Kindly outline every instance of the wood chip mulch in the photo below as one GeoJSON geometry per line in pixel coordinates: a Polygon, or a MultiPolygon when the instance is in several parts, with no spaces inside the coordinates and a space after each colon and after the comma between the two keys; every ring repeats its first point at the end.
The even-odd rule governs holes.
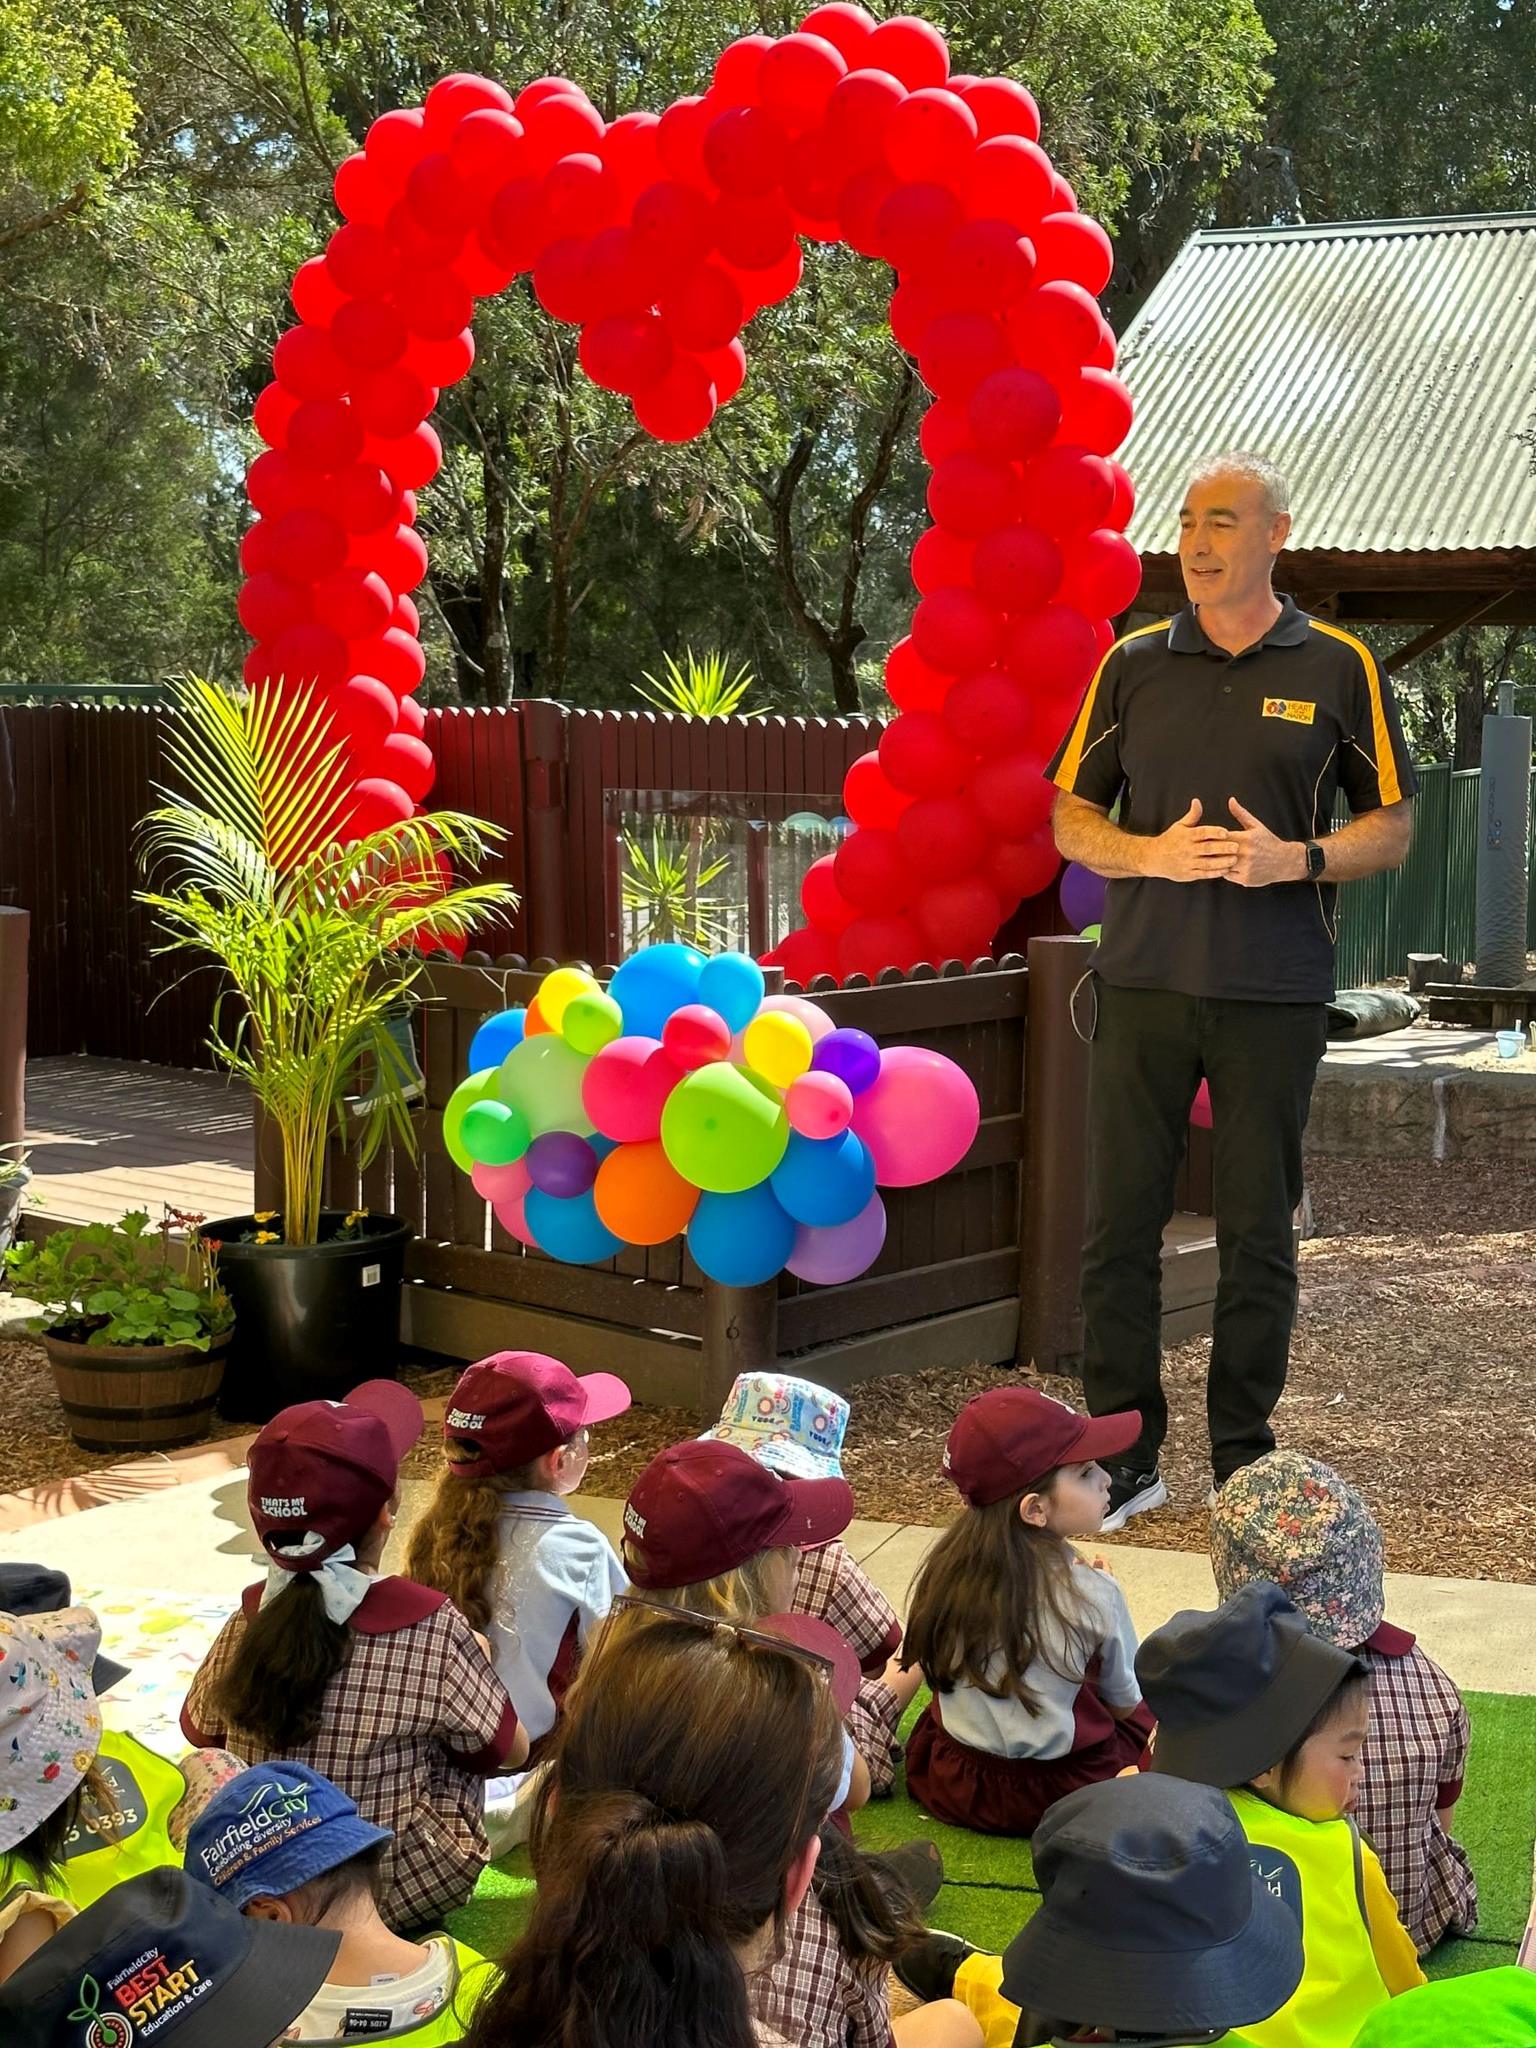
{"type": "MultiPolygon", "coordinates": [[[[1302,1248],[1302,1293],[1288,1389],[1275,1419],[1278,1439],[1337,1465],[1366,1495],[1383,1525],[1389,1569],[1427,1575],[1536,1583],[1536,1179],[1503,1162],[1446,1164],[1318,1161],[1309,1170],[1317,1232],[1302,1248]]],[[[856,1390],[845,1462],[863,1516],[926,1525],[950,1520],[957,1501],[937,1472],[944,1437],[961,1401],[999,1380],[997,1369],[981,1368],[879,1379],[856,1390]]],[[[1172,1427],[1163,1462],[1172,1505],[1138,1520],[1117,1541],[1169,1549],[1204,1549],[1209,1478],[1204,1422],[1206,1339],[1176,1347],[1165,1364],[1172,1427]]],[[[63,1427],[42,1352],[31,1343],[0,1340],[0,1492],[111,1464],[74,1446],[63,1427]]],[[[597,1431],[587,1491],[620,1497],[654,1452],[699,1428],[683,1410],[636,1410],[597,1431]]],[[[424,1397],[449,1390],[452,1370],[408,1371],[408,1380],[424,1397]]],[[[412,1476],[430,1475],[437,1454],[424,1442],[408,1466],[412,1476]]],[[[1037,1383],[1063,1399],[1078,1397],[1074,1382],[1046,1377],[1037,1383]]]]}

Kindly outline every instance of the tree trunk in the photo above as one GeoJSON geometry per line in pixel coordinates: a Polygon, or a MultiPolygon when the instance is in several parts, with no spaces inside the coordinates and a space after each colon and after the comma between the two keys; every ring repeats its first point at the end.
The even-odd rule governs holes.
{"type": "Polygon", "coordinates": [[[482,702],[502,707],[512,696],[504,586],[507,539],[507,493],[494,452],[487,448],[481,457],[485,521],[480,580],[482,702]]]}

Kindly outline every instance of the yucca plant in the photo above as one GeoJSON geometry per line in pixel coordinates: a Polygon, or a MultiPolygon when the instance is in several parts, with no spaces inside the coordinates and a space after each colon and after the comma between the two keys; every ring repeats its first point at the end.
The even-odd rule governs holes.
{"type": "MultiPolygon", "coordinates": [[[[704,841],[691,834],[682,842],[658,823],[646,834],[628,831],[623,834],[625,865],[621,879],[623,907],[635,916],[639,927],[635,943],[643,945],[680,941],[710,950],[721,950],[729,943],[720,914],[726,905],[706,892],[730,866],[730,855],[710,860],[703,851],[704,841]]],[[[707,821],[696,821],[708,832],[707,821]]]]}
{"type": "Polygon", "coordinates": [[[153,888],[139,892],[166,936],[160,951],[200,953],[223,967],[229,985],[216,1004],[208,1046],[221,1065],[243,1078],[280,1135],[283,1165],[282,1238],[292,1246],[318,1241],[326,1145],[349,1085],[362,1069],[374,1077],[356,1126],[364,1163],[387,1137],[409,1154],[416,1144],[404,1088],[411,1075],[406,1054],[390,1027],[422,971],[412,943],[424,934],[459,938],[517,901],[502,884],[452,885],[439,863],[473,870],[504,835],[495,826],[453,811],[428,813],[342,843],[353,801],[352,774],[324,696],[310,685],[274,687],[240,698],[205,680],[186,677],[174,685],[163,802],[140,825],[140,862],[153,888]]]}
{"type": "Polygon", "coordinates": [[[752,717],[765,715],[764,707],[743,707],[743,700],[756,682],[753,673],[744,663],[729,674],[726,655],[715,649],[700,657],[686,648],[681,662],[667,654],[660,679],[644,671],[643,682],[632,684],[638,695],[658,710],[699,718],[752,717]]]}

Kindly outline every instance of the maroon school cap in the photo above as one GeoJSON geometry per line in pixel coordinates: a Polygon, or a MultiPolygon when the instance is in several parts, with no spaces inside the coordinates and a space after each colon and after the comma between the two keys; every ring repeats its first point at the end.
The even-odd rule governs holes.
{"type": "Polygon", "coordinates": [[[708,1438],[676,1444],[656,1456],[637,1479],[624,1508],[625,1549],[631,1580],[641,1588],[671,1588],[699,1583],[727,1572],[764,1551],[782,1547],[813,1548],[843,1534],[854,1516],[854,1496],[846,1481],[833,1477],[811,1480],[781,1478],[736,1445],[708,1438]]]}
{"type": "Polygon", "coordinates": [[[554,1357],[532,1352],[507,1351],[494,1354],[468,1367],[456,1384],[443,1420],[444,1439],[477,1447],[478,1456],[451,1461],[448,1469],[457,1477],[487,1477],[525,1465],[571,1439],[583,1426],[611,1419],[631,1407],[632,1396],[625,1382],[605,1372],[579,1376],[554,1357]]]}
{"type": "Polygon", "coordinates": [[[257,1434],[249,1453],[248,1506],[258,1538],[277,1564],[288,1570],[312,1570],[336,1549],[366,1533],[397,1488],[399,1464],[421,1435],[425,1417],[417,1396],[393,1380],[374,1380],[359,1385],[342,1402],[310,1401],[283,1410],[257,1434]]]}
{"type": "Polygon", "coordinates": [[[829,1687],[840,1716],[846,1720],[858,1695],[863,1674],[856,1654],[840,1631],[820,1617],[792,1612],[768,1616],[752,1625],[760,1632],[780,1636],[788,1643],[825,1661],[829,1687]]]}
{"type": "Polygon", "coordinates": [[[1133,1410],[1099,1417],[1086,1417],[1064,1404],[1026,1385],[992,1388],[965,1404],[950,1431],[943,1457],[943,1471],[970,1504],[981,1508],[1026,1490],[1064,1464],[1110,1459],[1132,1448],[1142,1431],[1140,1414],[1133,1410]]]}

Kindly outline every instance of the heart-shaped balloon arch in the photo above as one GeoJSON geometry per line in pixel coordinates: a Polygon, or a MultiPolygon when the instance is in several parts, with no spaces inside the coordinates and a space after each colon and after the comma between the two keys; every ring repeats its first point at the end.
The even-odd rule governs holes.
{"type": "Polygon", "coordinates": [[[1095,300],[1111,275],[1111,244],[1040,149],[1036,103],[1013,81],[952,76],[943,37],[913,16],[877,23],[862,8],[835,0],[786,37],[746,36],[724,50],[706,94],[607,123],[571,81],[541,78],[515,97],[485,78],[454,74],[432,87],[422,108],[384,113],[334,180],[344,222],[291,286],[300,323],[280,336],[254,421],[267,446],[247,476],[257,519],[243,540],[240,618],[257,643],[244,670],[254,688],[307,678],[327,692],[355,774],[354,831],[409,817],[434,780],[415,691],[426,671],[413,592],[427,572],[413,493],[437,473],[443,451],[427,416],[474,361],[473,305],[527,271],[543,308],[580,328],[579,362],[594,382],[629,397],[641,428],[668,442],[696,437],[743,383],[743,324],[796,289],[803,239],[843,243],[896,269],[889,324],[934,396],[920,427],[932,520],[911,557],[919,603],[885,670],[898,715],[847,775],[843,802],[857,829],[807,873],[801,898],[807,921],[770,955],[798,981],[984,953],[1004,919],[1057,874],[1043,769],[1140,578],[1125,532],[1133,492],[1113,454],[1131,423],[1112,336],[1095,300]]]}

